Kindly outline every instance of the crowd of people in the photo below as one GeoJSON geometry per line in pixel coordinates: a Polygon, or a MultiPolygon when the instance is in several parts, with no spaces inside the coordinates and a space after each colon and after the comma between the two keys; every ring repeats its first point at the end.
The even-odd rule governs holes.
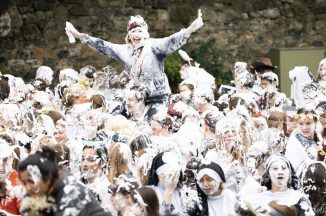
{"type": "Polygon", "coordinates": [[[180,64],[180,75],[183,80],[179,85],[179,92],[171,94],[163,64],[164,58],[181,47],[193,32],[197,31],[203,24],[200,13],[198,17],[189,27],[165,38],[155,40],[149,37],[147,24],[141,16],[132,17],[127,28],[126,44],[118,45],[80,33],[72,25],[65,31],[100,52],[124,63],[126,69],[120,73],[110,66],[99,69],[89,66],[82,67],[79,72],[71,68],[62,69],[59,73],[59,83],[52,88],[53,71],[48,65],[37,68],[35,79],[26,83],[22,78],[6,74],[1,75],[0,86],[0,182],[1,214],[8,215],[115,215],[130,216],[187,215],[191,216],[248,215],[306,215],[325,215],[326,211],[326,59],[321,60],[318,70],[318,78],[314,78],[307,67],[295,67],[288,75],[292,79],[291,98],[279,91],[279,80],[270,59],[264,57],[253,63],[236,62],[232,69],[233,83],[216,88],[214,78],[182,50],[178,51],[183,60],[180,64]]]}

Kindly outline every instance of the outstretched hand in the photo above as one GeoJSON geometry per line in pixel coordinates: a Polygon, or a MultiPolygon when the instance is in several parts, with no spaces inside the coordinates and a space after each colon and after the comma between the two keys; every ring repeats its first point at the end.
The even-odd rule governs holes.
{"type": "Polygon", "coordinates": [[[79,32],[71,23],[67,22],[69,24],[66,24],[65,30],[68,36],[70,34],[75,37],[81,40],[82,40],[82,33],[79,32]]]}
{"type": "Polygon", "coordinates": [[[190,34],[196,31],[203,26],[203,22],[201,9],[198,9],[198,15],[197,19],[193,21],[191,25],[186,29],[190,31],[189,32],[190,34]]]}

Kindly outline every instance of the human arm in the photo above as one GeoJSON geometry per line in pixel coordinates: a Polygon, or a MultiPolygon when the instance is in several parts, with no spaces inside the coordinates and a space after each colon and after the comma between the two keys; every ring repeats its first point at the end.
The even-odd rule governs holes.
{"type": "Polygon", "coordinates": [[[156,40],[153,47],[154,53],[159,54],[168,55],[172,53],[184,45],[192,33],[196,31],[203,26],[203,22],[201,14],[201,12],[199,12],[198,17],[195,21],[193,21],[191,25],[185,29],[183,29],[180,31],[171,35],[171,36],[156,40]]]}
{"type": "Polygon", "coordinates": [[[108,42],[99,38],[92,37],[87,34],[79,32],[72,24],[67,28],[67,26],[65,29],[67,34],[71,34],[73,37],[78,38],[81,42],[82,43],[86,44],[92,48],[96,50],[105,55],[107,55],[117,60],[120,60],[120,53],[123,53],[123,49],[125,49],[125,46],[108,42]]]}
{"type": "Polygon", "coordinates": [[[198,12],[198,16],[197,19],[193,21],[191,25],[187,28],[186,27],[186,32],[189,37],[190,35],[191,34],[196,31],[203,26],[203,22],[201,10],[199,8],[198,12]]]}

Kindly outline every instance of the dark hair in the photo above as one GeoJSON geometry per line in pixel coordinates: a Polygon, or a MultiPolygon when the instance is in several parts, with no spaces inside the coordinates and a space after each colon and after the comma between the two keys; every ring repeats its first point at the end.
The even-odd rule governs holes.
{"type": "Polygon", "coordinates": [[[53,182],[58,176],[58,167],[55,160],[56,159],[56,155],[55,151],[54,151],[48,147],[43,147],[42,150],[30,155],[25,159],[19,163],[18,168],[18,173],[26,171],[27,167],[30,165],[34,165],[38,167],[42,175],[42,180],[46,181],[50,180],[52,184],[53,182]]]}
{"type": "Polygon", "coordinates": [[[304,193],[308,194],[309,196],[309,200],[311,201],[312,207],[316,215],[317,216],[323,216],[326,211],[326,186],[325,182],[326,176],[326,168],[324,163],[318,162],[316,162],[311,164],[305,169],[307,170],[303,173],[302,182],[302,186],[304,193]]]}
{"type": "Polygon", "coordinates": [[[97,109],[100,108],[105,107],[105,98],[104,96],[99,94],[94,94],[96,95],[92,95],[90,99],[91,103],[92,103],[92,107],[93,109],[97,109]]]}
{"type": "MultiPolygon", "coordinates": [[[[158,153],[154,158],[152,162],[151,169],[150,167],[149,174],[148,185],[152,185],[157,186],[159,181],[158,174],[157,176],[156,170],[161,166],[165,164],[162,159],[164,152],[160,152],[162,153],[158,153]]],[[[180,176],[178,181],[177,186],[178,189],[182,188],[182,186],[183,174],[181,170],[180,172],[180,176]]]]}
{"type": "Polygon", "coordinates": [[[209,112],[205,115],[204,120],[205,124],[207,125],[210,130],[210,131],[215,133],[216,126],[216,122],[217,123],[219,119],[214,116],[212,112],[209,112]]]}
{"type": "MultiPolygon", "coordinates": [[[[143,200],[146,205],[147,203],[146,210],[146,215],[151,216],[159,216],[159,206],[160,206],[158,198],[156,193],[155,190],[149,187],[142,187],[135,190],[141,197],[143,200]]],[[[134,202],[135,202],[139,201],[135,198],[135,194],[136,194],[133,190],[131,196],[134,202]]]]}
{"type": "Polygon", "coordinates": [[[131,141],[130,146],[131,151],[132,153],[132,157],[133,157],[137,156],[135,155],[136,151],[140,151],[146,148],[149,143],[150,145],[151,141],[149,137],[149,136],[142,134],[139,135],[131,141]]]}
{"type": "Polygon", "coordinates": [[[86,76],[88,78],[92,79],[94,78],[94,74],[96,71],[96,70],[93,66],[89,65],[86,66],[81,68],[80,70],[80,74],[86,76]]]}
{"type": "Polygon", "coordinates": [[[69,167],[70,157],[70,150],[67,145],[63,144],[55,144],[48,147],[51,148],[54,152],[55,150],[56,156],[56,162],[59,167],[63,166],[68,167],[69,167]]]}
{"type": "Polygon", "coordinates": [[[45,91],[46,89],[46,85],[45,81],[39,78],[37,78],[33,80],[29,83],[37,90],[40,91],[45,91]]]}
{"type": "Polygon", "coordinates": [[[10,88],[8,82],[8,78],[4,77],[0,77],[0,100],[6,100],[4,99],[8,98],[10,92],[10,88]]]}

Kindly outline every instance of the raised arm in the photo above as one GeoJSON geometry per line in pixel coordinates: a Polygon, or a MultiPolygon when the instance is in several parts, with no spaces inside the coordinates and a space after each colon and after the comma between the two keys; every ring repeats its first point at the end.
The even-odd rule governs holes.
{"type": "Polygon", "coordinates": [[[180,31],[168,37],[160,39],[157,39],[153,47],[154,52],[157,54],[169,55],[170,54],[177,50],[184,45],[192,33],[196,31],[203,26],[203,22],[202,17],[200,10],[199,9],[197,20],[193,21],[191,25],[185,29],[183,29],[180,31]]]}
{"type": "Polygon", "coordinates": [[[119,56],[120,56],[119,53],[123,52],[123,49],[125,49],[124,45],[116,44],[97,38],[89,36],[88,34],[82,33],[80,33],[72,24],[68,27],[70,28],[65,28],[67,35],[70,34],[76,38],[78,38],[82,43],[86,44],[92,48],[105,55],[107,55],[117,60],[121,60],[119,56]]]}

